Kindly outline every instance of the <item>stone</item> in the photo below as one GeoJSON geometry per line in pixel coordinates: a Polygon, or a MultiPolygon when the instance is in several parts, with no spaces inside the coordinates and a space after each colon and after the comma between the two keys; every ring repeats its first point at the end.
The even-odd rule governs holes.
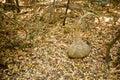
{"type": "Polygon", "coordinates": [[[90,52],[90,46],[88,45],[84,42],[82,41],[84,40],[79,39],[78,41],[78,39],[74,41],[70,46],[68,50],[68,57],[71,58],[82,58],[88,56],[90,52]]]}

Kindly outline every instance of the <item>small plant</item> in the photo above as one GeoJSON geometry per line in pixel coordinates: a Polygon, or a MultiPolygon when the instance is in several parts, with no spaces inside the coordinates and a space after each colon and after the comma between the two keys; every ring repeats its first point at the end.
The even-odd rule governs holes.
{"type": "Polygon", "coordinates": [[[64,28],[63,33],[66,34],[70,32],[70,28],[64,28]]]}

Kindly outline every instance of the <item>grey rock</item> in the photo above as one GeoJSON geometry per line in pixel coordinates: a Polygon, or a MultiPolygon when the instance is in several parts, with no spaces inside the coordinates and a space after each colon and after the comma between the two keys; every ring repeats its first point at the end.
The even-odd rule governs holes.
{"type": "Polygon", "coordinates": [[[78,39],[80,40],[75,40],[70,46],[68,50],[68,57],[73,58],[82,58],[88,56],[90,52],[90,46],[88,45],[84,42],[82,41],[84,40],[78,39]]]}

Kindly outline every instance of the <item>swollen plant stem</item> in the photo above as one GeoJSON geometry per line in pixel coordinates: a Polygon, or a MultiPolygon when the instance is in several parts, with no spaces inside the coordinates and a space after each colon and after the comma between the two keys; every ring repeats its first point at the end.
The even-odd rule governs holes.
{"type": "Polygon", "coordinates": [[[78,22],[78,24],[81,24],[83,18],[91,14],[92,15],[96,15],[92,13],[87,13],[82,16],[80,18],[78,22]]]}
{"type": "Polygon", "coordinates": [[[98,16],[93,13],[87,12],[89,13],[87,13],[80,17],[79,22],[78,20],[77,24],[75,32],[75,35],[74,33],[75,37],[75,41],[76,39],[80,39],[79,36],[80,38],[79,33],[82,29],[81,27],[84,27],[84,25],[82,25],[82,22],[83,18],[87,17],[88,15],[92,15],[96,17],[97,17],[97,18],[99,22],[98,23],[99,25],[100,21],[98,17],[98,16]]]}

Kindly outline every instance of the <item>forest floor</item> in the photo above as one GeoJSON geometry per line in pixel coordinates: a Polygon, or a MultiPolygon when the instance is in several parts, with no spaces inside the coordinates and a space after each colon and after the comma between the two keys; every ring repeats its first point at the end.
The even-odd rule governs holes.
{"type": "MultiPolygon", "coordinates": [[[[79,36],[85,41],[83,42],[89,43],[91,50],[89,56],[86,57],[82,59],[70,59],[67,55],[68,49],[71,44],[73,41],[75,30],[78,20],[78,16],[70,18],[68,17],[66,21],[66,25],[64,26],[63,27],[62,23],[58,22],[54,24],[42,23],[44,22],[36,21],[30,22],[28,18],[27,26],[24,28],[27,30],[28,34],[27,38],[18,48],[16,45],[15,49],[6,49],[2,52],[1,50],[1,54],[3,53],[7,53],[8,57],[4,60],[7,64],[7,68],[3,69],[0,70],[0,78],[4,80],[120,80],[120,76],[117,72],[116,67],[114,67],[114,64],[118,50],[119,47],[120,49],[120,40],[115,43],[110,52],[111,57],[112,59],[109,64],[110,68],[108,70],[108,65],[105,61],[106,49],[106,43],[111,41],[114,38],[119,26],[113,26],[114,22],[113,19],[105,17],[100,17],[100,25],[96,26],[89,25],[91,26],[88,27],[90,28],[85,31],[80,31],[79,36]]],[[[19,30],[18,32],[20,32],[19,37],[22,38],[22,34],[19,30]]],[[[120,21],[119,19],[116,25],[120,25],[120,21]]],[[[21,19],[21,24],[23,20],[24,21],[26,21],[21,19]]]]}
{"type": "MultiPolygon", "coordinates": [[[[104,58],[105,57],[106,49],[105,45],[107,41],[110,41],[113,36],[116,32],[117,27],[114,27],[110,25],[112,23],[105,23],[97,27],[92,26],[91,30],[86,32],[80,32],[81,37],[85,42],[89,42],[91,49],[90,55],[82,59],[72,59],[68,58],[67,53],[67,51],[69,47],[73,40],[74,27],[77,26],[73,23],[70,23],[69,18],[65,26],[63,26],[60,24],[50,24],[46,26],[43,26],[37,31],[32,40],[29,40],[30,43],[28,47],[23,50],[19,50],[19,48],[14,55],[9,57],[9,63],[11,59],[12,60],[11,63],[8,64],[8,68],[10,68],[5,70],[4,71],[1,75],[1,77],[4,77],[5,79],[16,80],[28,80],[26,79],[33,80],[117,80],[118,76],[114,74],[115,69],[112,64],[112,62],[110,62],[110,69],[107,68],[107,65],[104,58]]],[[[118,41],[114,46],[111,51],[112,59],[115,55],[116,52],[117,54],[117,50],[120,45],[120,44],[118,41]]],[[[39,27],[38,23],[37,26],[35,23],[34,28],[35,28],[39,27]]],[[[73,19],[72,21],[74,22],[75,20],[73,19]]]]}

